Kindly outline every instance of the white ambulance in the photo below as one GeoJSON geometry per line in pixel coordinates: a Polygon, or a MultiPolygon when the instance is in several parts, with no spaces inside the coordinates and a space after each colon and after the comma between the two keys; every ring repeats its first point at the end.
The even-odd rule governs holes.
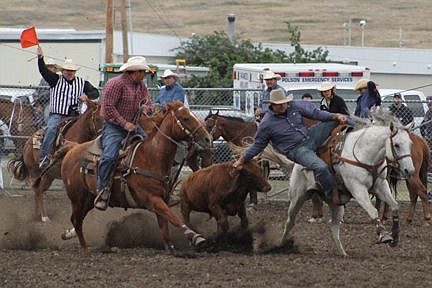
{"type": "Polygon", "coordinates": [[[266,88],[263,79],[263,75],[266,70],[270,70],[282,77],[278,82],[288,93],[292,93],[296,99],[300,99],[304,93],[308,93],[312,95],[313,99],[322,99],[318,93],[317,88],[323,81],[329,81],[336,84],[337,94],[345,99],[355,99],[360,95],[353,90],[358,80],[365,78],[370,79],[370,72],[369,68],[360,66],[352,65],[329,63],[309,63],[291,64],[257,63],[245,63],[243,64],[235,64],[233,70],[233,88],[238,90],[234,92],[234,105],[236,109],[244,109],[247,114],[251,114],[253,109],[251,102],[256,105],[264,89],[266,88]],[[240,91],[244,89],[254,90],[252,91],[240,91]]]}

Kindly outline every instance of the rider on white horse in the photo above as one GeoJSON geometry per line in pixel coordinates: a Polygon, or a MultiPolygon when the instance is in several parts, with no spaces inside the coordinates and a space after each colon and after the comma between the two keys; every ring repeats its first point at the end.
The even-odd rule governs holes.
{"type": "MultiPolygon", "coordinates": [[[[302,100],[294,100],[292,95],[286,96],[282,89],[271,90],[269,102],[270,108],[269,113],[266,114],[258,128],[253,145],[251,145],[234,165],[234,167],[238,167],[260,153],[267,145],[270,142],[277,151],[283,154],[289,159],[304,166],[308,169],[313,170],[327,200],[331,202],[334,185],[333,177],[327,164],[316,154],[316,150],[324,143],[338,123],[345,124],[349,118],[345,115],[318,110],[311,102],[302,100]],[[308,129],[304,124],[302,117],[306,117],[312,119],[322,121],[322,123],[313,126],[308,129]]],[[[345,199],[341,199],[342,205],[345,199]]]]}

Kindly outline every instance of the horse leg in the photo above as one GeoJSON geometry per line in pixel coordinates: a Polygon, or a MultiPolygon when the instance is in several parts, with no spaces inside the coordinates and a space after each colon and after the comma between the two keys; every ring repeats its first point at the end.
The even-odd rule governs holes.
{"type": "Polygon", "coordinates": [[[247,216],[245,207],[244,202],[242,206],[241,204],[238,210],[238,213],[237,213],[241,221],[241,226],[245,231],[248,227],[249,223],[247,216]]]}
{"type": "Polygon", "coordinates": [[[306,199],[306,195],[304,194],[302,195],[294,195],[297,197],[292,197],[288,210],[288,217],[285,224],[283,235],[281,241],[281,246],[284,246],[289,240],[289,233],[290,231],[293,227],[295,223],[295,218],[306,199]]]}
{"type": "MultiPolygon", "coordinates": [[[[359,205],[368,213],[369,217],[373,220],[376,227],[376,232],[378,236],[378,243],[385,243],[389,242],[393,240],[389,233],[385,231],[385,228],[380,219],[378,213],[377,209],[372,204],[367,190],[365,186],[361,183],[352,179],[351,181],[346,183],[348,188],[352,193],[352,195],[359,205]]],[[[375,191],[379,191],[377,184],[375,187],[375,191]]],[[[388,194],[391,196],[388,185],[387,184],[388,194]]],[[[386,200],[381,197],[381,201],[382,200],[388,203],[386,200]]]]}
{"type": "Polygon", "coordinates": [[[169,233],[168,225],[168,221],[164,218],[161,215],[157,214],[157,219],[161,234],[163,238],[164,242],[165,249],[173,253],[175,252],[175,248],[174,245],[171,240],[169,233]]]}
{"type": "Polygon", "coordinates": [[[44,223],[49,222],[50,220],[47,213],[44,203],[43,196],[44,196],[44,192],[49,188],[53,180],[47,176],[43,176],[39,184],[35,187],[34,188],[34,194],[36,206],[39,211],[41,217],[41,221],[44,223]]]}
{"type": "Polygon", "coordinates": [[[88,247],[84,238],[82,229],[83,221],[88,212],[93,209],[94,205],[93,202],[95,197],[91,197],[87,192],[80,192],[84,194],[77,202],[71,199],[72,205],[72,210],[71,221],[74,228],[65,231],[62,235],[62,239],[65,240],[78,236],[82,251],[84,252],[88,252],[88,247]]]}
{"type": "MultiPolygon", "coordinates": [[[[314,193],[312,196],[312,217],[310,220],[312,219],[315,220],[321,219],[323,216],[323,211],[322,206],[323,208],[323,203],[321,199],[318,194],[314,193]]],[[[311,220],[310,222],[312,222],[311,220]]]]}
{"type": "MultiPolygon", "coordinates": [[[[399,219],[399,207],[397,201],[393,197],[389,186],[386,180],[379,180],[376,182],[376,186],[377,196],[379,197],[388,205],[392,212],[392,230],[391,237],[394,239],[389,242],[390,246],[394,247],[398,245],[399,239],[400,226],[399,219]]],[[[380,242],[386,242],[385,238],[389,238],[384,236],[380,242]]],[[[377,223],[378,227],[380,223],[377,223]]],[[[381,227],[378,229],[382,229],[381,227]]]]}
{"type": "MultiPolygon", "coordinates": [[[[429,221],[431,220],[431,217],[429,205],[427,194],[427,190],[426,188],[418,177],[411,177],[406,181],[407,185],[410,195],[411,203],[412,215],[408,215],[411,216],[411,221],[412,221],[416,203],[417,201],[417,197],[421,197],[420,198],[422,202],[422,205],[424,217],[424,225],[429,225],[429,221]]],[[[410,212],[411,214],[411,209],[410,212]]]]}
{"type": "MultiPolygon", "coordinates": [[[[184,233],[192,244],[196,247],[205,242],[206,240],[202,235],[196,232],[183,223],[172,211],[164,201],[161,197],[154,196],[149,199],[150,201],[149,210],[159,215],[176,227],[182,229],[184,233]]],[[[164,244],[169,245],[169,242],[164,244]]]]}
{"type": "Polygon", "coordinates": [[[337,249],[340,254],[344,256],[348,256],[348,254],[346,253],[340,240],[340,225],[343,219],[344,213],[344,206],[337,206],[330,202],[329,206],[331,213],[332,217],[331,230],[332,237],[337,249]]]}

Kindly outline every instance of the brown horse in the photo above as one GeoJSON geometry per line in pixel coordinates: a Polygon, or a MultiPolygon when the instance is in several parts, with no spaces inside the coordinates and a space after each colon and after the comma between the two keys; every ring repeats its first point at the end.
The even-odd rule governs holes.
{"type": "MultiPolygon", "coordinates": [[[[112,185],[112,194],[108,204],[112,207],[135,208],[147,209],[155,213],[166,248],[174,252],[174,247],[171,241],[168,229],[168,222],[181,229],[194,246],[206,241],[203,237],[185,225],[168,206],[169,194],[166,180],[170,174],[179,141],[194,141],[205,148],[209,148],[211,144],[211,137],[198,120],[181,102],[177,101],[172,104],[167,104],[167,110],[159,127],[155,127],[155,133],[150,133],[146,140],[141,141],[135,149],[134,156],[130,163],[130,173],[122,175],[118,170],[114,176],[121,176],[122,180],[115,180],[112,185]],[[121,192],[121,182],[127,183],[128,193],[121,192]]],[[[81,247],[84,251],[88,250],[83,234],[82,227],[85,216],[94,207],[93,202],[96,195],[96,176],[82,173],[80,167],[81,158],[87,153],[87,149],[96,141],[91,141],[81,144],[77,144],[68,151],[62,162],[61,171],[67,194],[71,201],[72,207],[71,221],[74,228],[66,231],[61,237],[65,240],[75,236],[79,237],[81,247]]]]}
{"type": "Polygon", "coordinates": [[[8,99],[0,98],[0,120],[9,126],[11,123],[10,131],[11,137],[14,143],[15,147],[15,155],[22,155],[23,149],[28,137],[32,135],[35,131],[39,129],[43,123],[37,120],[34,113],[34,108],[31,104],[27,103],[21,97],[17,97],[13,103],[8,99]]]}
{"type": "Polygon", "coordinates": [[[215,140],[222,136],[227,142],[231,142],[237,146],[244,146],[247,140],[249,144],[255,135],[257,130],[257,124],[254,122],[247,122],[242,119],[237,117],[223,116],[219,115],[219,111],[213,114],[210,109],[209,113],[205,119],[206,127],[207,129],[215,140]]]}
{"type": "MultiPolygon", "coordinates": [[[[407,223],[411,223],[413,219],[418,197],[420,197],[422,203],[424,219],[423,223],[428,226],[431,219],[429,204],[427,194],[427,174],[430,161],[430,152],[428,144],[425,139],[415,134],[410,133],[410,138],[412,142],[411,151],[411,156],[415,169],[415,174],[412,176],[406,179],[406,183],[409,193],[411,206],[407,218],[407,223]]],[[[390,183],[395,193],[398,193],[396,188],[398,179],[394,173],[390,173],[390,183]]],[[[388,207],[389,206],[385,205],[382,218],[387,219],[388,207]]],[[[380,209],[380,200],[377,199],[375,208],[380,209]]],[[[392,171],[396,171],[393,168],[392,171]]]]}
{"type": "MultiPolygon", "coordinates": [[[[36,206],[40,213],[42,222],[48,222],[49,218],[46,211],[43,199],[43,194],[51,185],[54,179],[60,179],[60,165],[54,166],[36,182],[33,182],[41,175],[41,171],[39,167],[39,148],[34,148],[33,143],[33,138],[29,138],[26,142],[24,147],[23,154],[15,159],[10,160],[8,164],[8,168],[17,180],[26,181],[33,184],[36,206]]],[[[103,123],[103,119],[99,116],[100,108],[100,104],[89,101],[87,102],[88,108],[80,117],[68,117],[59,124],[59,127],[62,127],[62,123],[66,123],[70,120],[75,121],[66,131],[63,135],[63,138],[68,141],[77,142],[84,142],[95,138],[100,133],[103,123]]]]}

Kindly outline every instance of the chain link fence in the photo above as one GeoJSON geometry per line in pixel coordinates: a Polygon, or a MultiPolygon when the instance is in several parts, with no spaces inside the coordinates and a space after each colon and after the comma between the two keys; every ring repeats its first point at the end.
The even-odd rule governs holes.
{"type": "MultiPolygon", "coordinates": [[[[16,155],[21,155],[23,144],[35,131],[44,126],[44,106],[46,102],[42,98],[49,94],[49,87],[37,87],[2,85],[0,89],[0,139],[4,188],[19,189],[23,188],[23,183],[13,180],[6,168],[7,161],[16,155]]],[[[254,110],[262,93],[262,90],[240,90],[224,88],[185,88],[187,102],[191,110],[199,119],[204,120],[210,112],[230,117],[239,118],[246,122],[255,122],[254,110]]],[[[408,101],[401,103],[395,103],[391,101],[384,101],[382,106],[390,109],[403,124],[413,123],[412,131],[428,140],[430,146],[432,143],[432,112],[428,112],[428,103],[424,101],[408,101]]],[[[235,159],[234,153],[223,138],[214,139],[213,161],[217,163],[235,159]]],[[[274,188],[273,192],[277,192],[287,188],[288,173],[279,169],[278,165],[272,165],[270,176],[274,188]]],[[[356,106],[356,99],[346,99],[346,104],[352,114],[356,106]]],[[[158,89],[148,89],[154,100],[158,97],[158,89]]],[[[311,101],[320,109],[321,99],[315,97],[311,101]]],[[[54,189],[61,189],[61,182],[54,186],[54,189]]],[[[190,169],[185,167],[182,172],[189,173],[190,169]]],[[[408,196],[402,194],[402,199],[408,196]]]]}

